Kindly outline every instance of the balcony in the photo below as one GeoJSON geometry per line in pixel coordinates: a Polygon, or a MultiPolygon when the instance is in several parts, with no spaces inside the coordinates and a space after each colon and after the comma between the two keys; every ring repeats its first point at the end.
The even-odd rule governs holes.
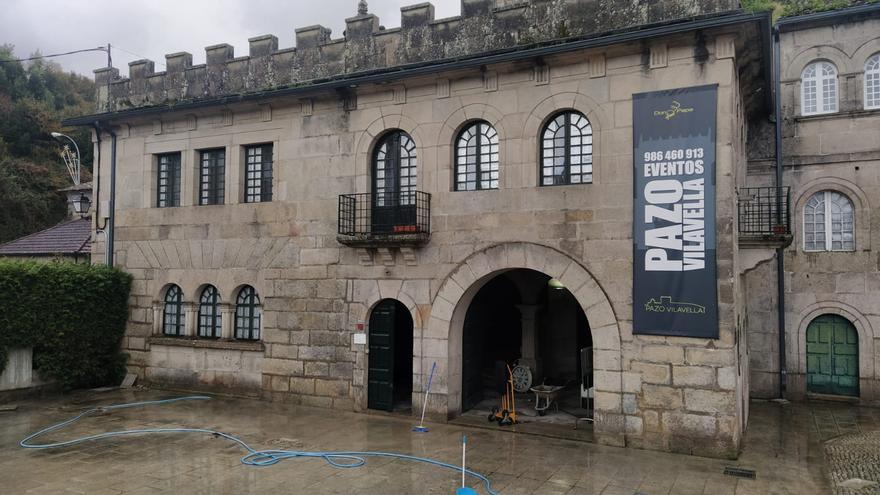
{"type": "Polygon", "coordinates": [[[738,215],[739,219],[738,226],[739,243],[741,247],[757,247],[761,248],[774,247],[784,247],[790,244],[792,240],[790,221],[790,192],[789,187],[758,187],[756,188],[740,188],[737,192],[738,215]]]}
{"type": "Polygon", "coordinates": [[[377,194],[367,193],[340,195],[338,209],[338,232],[337,239],[341,244],[359,247],[386,247],[419,246],[427,243],[430,238],[430,213],[431,195],[425,192],[414,191],[410,192],[381,193],[377,194]]]}

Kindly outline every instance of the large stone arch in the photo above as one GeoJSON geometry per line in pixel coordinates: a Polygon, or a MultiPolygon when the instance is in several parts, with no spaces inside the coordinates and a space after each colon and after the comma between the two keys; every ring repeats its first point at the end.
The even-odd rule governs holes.
{"type": "Polygon", "coordinates": [[[583,265],[566,254],[551,247],[523,242],[512,242],[495,245],[472,254],[460,263],[446,276],[433,299],[431,314],[423,335],[423,363],[437,361],[439,373],[434,382],[438,396],[429,406],[433,412],[454,416],[460,413],[461,405],[462,335],[465,314],[473,298],[481,287],[496,275],[505,271],[521,268],[534,270],[560,280],[572,293],[585,313],[590,324],[594,350],[595,402],[596,413],[595,430],[597,440],[621,445],[623,433],[620,423],[622,378],[620,330],[614,310],[606,294],[596,280],[583,265]]]}

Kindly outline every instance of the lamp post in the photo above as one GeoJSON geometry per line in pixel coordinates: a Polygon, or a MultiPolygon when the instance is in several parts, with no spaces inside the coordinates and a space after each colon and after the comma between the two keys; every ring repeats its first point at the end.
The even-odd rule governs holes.
{"type": "Polygon", "coordinates": [[[87,218],[90,210],[91,202],[90,198],[85,194],[81,193],[78,199],[73,199],[73,206],[75,213],[79,214],[81,218],[87,218]]]}
{"type": "Polygon", "coordinates": [[[61,154],[70,175],[75,185],[79,185],[81,176],[80,173],[80,151],[75,140],[64,134],[57,132],[51,132],[51,136],[56,139],[65,138],[73,144],[75,151],[74,155],[70,153],[70,148],[66,144],[61,154]]]}

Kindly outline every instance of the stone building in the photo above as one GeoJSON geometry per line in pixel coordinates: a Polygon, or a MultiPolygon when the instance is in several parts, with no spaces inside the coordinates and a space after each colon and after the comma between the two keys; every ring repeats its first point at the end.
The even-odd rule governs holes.
{"type": "MultiPolygon", "coordinates": [[[[237,57],[229,44],[206,47],[206,64],[193,65],[189,52],[166,55],[166,72],[155,72],[152,60],[131,62],[127,79],[114,68],[96,70],[98,112],[67,123],[93,126],[96,146],[96,203],[112,220],[92,248],[95,261],[109,249],[113,263],[134,275],[129,326],[124,342],[131,370],[148,382],[176,388],[215,390],[321,407],[421,412],[421,395],[434,368],[426,412],[437,420],[458,420],[496,398],[498,363],[517,361],[530,371],[532,383],[573,383],[578,404],[591,409],[596,442],[714,456],[736,457],[748,415],[750,381],[760,395],[773,395],[774,360],[745,345],[775,334],[773,249],[790,238],[786,222],[763,225],[765,235],[746,238],[737,230],[743,207],[777,205],[777,197],[737,195],[745,187],[774,186],[765,131],[773,132],[771,16],[741,12],[737,0],[639,2],[586,0],[462,1],[461,16],[436,20],[430,3],[401,8],[400,28],[384,28],[362,1],[340,39],[320,25],[296,29],[296,48],[280,49],[275,35],[251,38],[248,56],[237,57]],[[717,326],[708,338],[651,335],[634,328],[634,127],[635,95],[662,90],[711,87],[718,118],[714,128],[714,226],[717,326]]],[[[803,40],[793,23],[784,32],[787,177],[796,190],[811,191],[846,183],[857,215],[856,229],[869,229],[868,207],[870,167],[854,172],[851,160],[868,160],[870,111],[855,110],[859,84],[853,53],[871,52],[870,27],[856,23],[844,48],[815,48],[817,57],[840,57],[843,120],[860,136],[810,142],[802,134],[842,129],[826,116],[800,119],[794,103],[803,44],[830,38],[823,29],[803,40]],[[840,150],[853,140],[864,154],[840,150]],[[846,179],[818,180],[833,171],[846,179]]],[[[856,232],[860,271],[848,274],[854,262],[788,248],[786,316],[792,326],[818,287],[806,274],[822,265],[822,291],[860,288],[844,307],[866,300],[877,278],[867,233],[856,232]]],[[[653,111],[660,120],[695,111],[674,101],[653,111]]],[[[656,308],[687,312],[686,304],[661,297],[656,308]]],[[[803,374],[789,373],[790,393],[803,386],[803,374]]]]}
{"type": "MultiPolygon", "coordinates": [[[[783,383],[787,398],[802,399],[805,395],[847,397],[865,404],[880,405],[880,265],[878,261],[878,218],[874,210],[880,198],[880,8],[876,4],[817,14],[782,19],[777,23],[781,93],[781,168],[784,186],[790,187],[789,202],[793,239],[784,250],[783,303],[786,332],[780,360],[777,266],[774,254],[746,274],[749,314],[750,390],[754,397],[778,397],[783,383]],[[786,373],[780,382],[780,361],[786,373]]],[[[774,184],[773,127],[756,123],[750,140],[748,184],[755,187],[774,184]]]]}

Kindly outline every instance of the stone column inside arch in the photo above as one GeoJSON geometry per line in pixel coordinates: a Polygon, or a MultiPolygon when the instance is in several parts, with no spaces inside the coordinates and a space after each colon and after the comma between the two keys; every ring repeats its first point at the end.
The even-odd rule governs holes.
{"type": "Polygon", "coordinates": [[[222,303],[219,306],[221,318],[221,338],[224,339],[230,340],[234,338],[233,332],[234,326],[234,306],[230,304],[222,303]]]}
{"type": "Polygon", "coordinates": [[[198,313],[198,305],[193,303],[184,303],[183,307],[185,324],[183,336],[193,337],[197,335],[198,331],[198,323],[197,319],[198,313]]]}
{"type": "Polygon", "coordinates": [[[521,357],[518,364],[528,366],[532,371],[533,379],[533,383],[539,382],[542,372],[541,361],[538,354],[537,333],[537,314],[541,307],[540,305],[532,304],[515,305],[521,314],[521,328],[522,334],[521,357]]]}

